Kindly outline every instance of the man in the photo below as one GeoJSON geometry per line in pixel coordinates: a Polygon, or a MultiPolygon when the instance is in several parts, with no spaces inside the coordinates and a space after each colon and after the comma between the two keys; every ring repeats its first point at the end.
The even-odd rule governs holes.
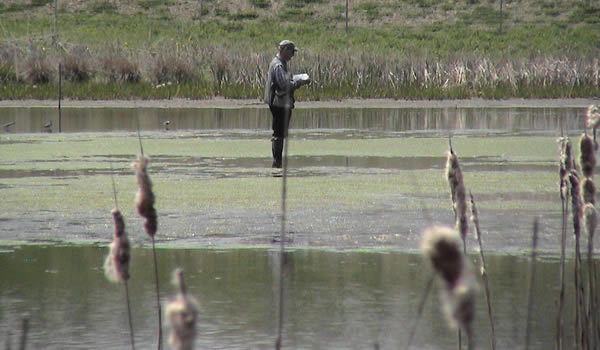
{"type": "Polygon", "coordinates": [[[269,105],[272,116],[272,128],[273,132],[271,140],[272,144],[273,168],[282,168],[282,153],[284,144],[284,140],[287,136],[288,125],[291,118],[291,113],[294,106],[294,91],[301,86],[310,82],[309,79],[299,79],[295,81],[287,68],[287,63],[294,55],[299,50],[291,40],[284,40],[279,43],[279,53],[272,60],[269,66],[265,88],[264,98],[264,102],[269,105]]]}

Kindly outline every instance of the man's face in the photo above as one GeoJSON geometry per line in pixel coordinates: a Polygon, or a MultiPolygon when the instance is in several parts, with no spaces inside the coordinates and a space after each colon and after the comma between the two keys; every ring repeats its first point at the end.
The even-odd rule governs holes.
{"type": "Polygon", "coordinates": [[[295,52],[295,48],[292,46],[287,46],[283,48],[282,52],[282,56],[285,60],[289,60],[294,56],[295,52]]]}

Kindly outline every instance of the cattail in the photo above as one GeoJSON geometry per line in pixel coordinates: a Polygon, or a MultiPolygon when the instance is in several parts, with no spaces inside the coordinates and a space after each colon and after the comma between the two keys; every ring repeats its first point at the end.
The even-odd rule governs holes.
{"type": "Polygon", "coordinates": [[[453,151],[452,147],[450,145],[450,150],[447,155],[446,170],[446,176],[450,187],[452,200],[456,223],[456,227],[463,241],[463,250],[466,250],[466,236],[468,232],[467,207],[466,194],[466,190],[464,186],[462,171],[459,164],[457,155],[453,151]]]}
{"type": "Polygon", "coordinates": [[[600,124],[600,109],[598,106],[591,104],[593,105],[588,106],[587,110],[586,111],[586,124],[587,128],[589,128],[596,129],[600,124]]]}
{"type": "Polygon", "coordinates": [[[595,105],[591,105],[587,108],[586,113],[586,124],[587,128],[592,128],[593,132],[593,138],[595,149],[598,149],[598,144],[596,141],[596,131],[598,127],[600,124],[600,108],[597,108],[599,107],[595,105]]]}
{"type": "Polygon", "coordinates": [[[560,147],[559,175],[560,177],[560,194],[562,200],[568,198],[567,174],[573,169],[572,148],[571,142],[568,137],[562,137],[558,140],[560,147]]]}
{"type": "Polygon", "coordinates": [[[584,177],[592,177],[596,163],[595,156],[595,150],[594,141],[587,135],[584,134],[580,137],[579,142],[580,153],[579,158],[579,164],[583,173],[584,177]]]}
{"type": "Polygon", "coordinates": [[[152,188],[152,183],[148,175],[146,167],[149,159],[140,154],[137,161],[133,164],[136,170],[136,176],[138,187],[138,191],[136,195],[136,205],[139,215],[145,218],[144,226],[146,233],[153,238],[157,231],[157,214],[154,207],[155,197],[152,188]]]}
{"type": "Polygon", "coordinates": [[[568,178],[570,186],[571,199],[572,203],[572,211],[573,221],[574,235],[578,238],[581,231],[582,207],[581,199],[580,194],[580,183],[578,174],[574,171],[570,171],[568,174],[568,178]]]}
{"type": "Polygon", "coordinates": [[[110,251],[105,260],[104,267],[104,271],[107,278],[112,282],[125,281],[129,280],[130,243],[126,233],[123,217],[118,209],[113,209],[112,214],[114,222],[114,238],[110,246],[110,251]]]}
{"type": "Polygon", "coordinates": [[[432,264],[434,270],[444,283],[445,287],[442,292],[442,298],[444,305],[444,309],[452,325],[457,324],[467,332],[470,345],[472,341],[472,334],[471,325],[475,315],[475,298],[476,290],[474,281],[469,264],[461,250],[461,239],[456,230],[443,226],[433,226],[424,232],[421,247],[424,254],[428,257],[432,264]]]}
{"type": "Polygon", "coordinates": [[[589,241],[593,241],[594,233],[597,226],[597,211],[592,203],[586,203],[583,208],[583,221],[584,227],[589,236],[589,241]]]}
{"type": "Polygon", "coordinates": [[[592,179],[587,177],[582,180],[580,187],[581,185],[580,191],[582,198],[584,204],[588,203],[593,204],[595,204],[595,185],[592,179]]]}
{"type": "Polygon", "coordinates": [[[456,192],[459,185],[463,183],[463,176],[458,160],[458,158],[451,148],[447,154],[446,171],[446,175],[451,191],[451,199],[453,204],[456,203],[456,192]]]}
{"type": "Polygon", "coordinates": [[[196,322],[198,311],[198,303],[192,296],[188,295],[184,284],[183,273],[181,269],[174,270],[174,284],[178,287],[178,292],[174,300],[169,303],[166,308],[166,317],[171,328],[171,333],[169,339],[169,343],[174,349],[181,350],[190,350],[194,348],[194,344],[196,333],[196,322]]]}

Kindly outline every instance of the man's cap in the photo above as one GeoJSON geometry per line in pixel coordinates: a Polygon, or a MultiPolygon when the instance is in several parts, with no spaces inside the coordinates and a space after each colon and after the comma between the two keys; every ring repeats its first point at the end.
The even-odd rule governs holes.
{"type": "Polygon", "coordinates": [[[295,44],[295,43],[290,40],[284,40],[279,43],[279,48],[287,47],[291,46],[294,50],[294,51],[298,51],[299,49],[295,44]]]}

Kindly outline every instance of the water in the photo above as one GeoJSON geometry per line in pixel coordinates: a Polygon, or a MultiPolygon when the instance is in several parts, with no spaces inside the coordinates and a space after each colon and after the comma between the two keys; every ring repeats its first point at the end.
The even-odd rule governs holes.
{"type": "MultiPolygon", "coordinates": [[[[62,194],[94,202],[113,195],[105,188],[92,187],[95,198],[72,184],[81,179],[107,179],[112,171],[106,159],[127,165],[127,170],[116,171],[118,185],[131,180],[131,153],[98,153],[83,157],[52,153],[37,156],[36,145],[50,150],[65,143],[104,145],[118,139],[135,139],[138,121],[147,145],[154,141],[161,153],[153,157],[153,177],[169,182],[169,192],[182,196],[191,189],[177,190],[177,182],[191,178],[201,187],[205,179],[260,178],[269,162],[268,148],[264,157],[205,157],[179,154],[180,148],[194,149],[201,139],[223,142],[269,140],[270,116],[266,108],[63,108],[60,124],[55,108],[0,108],[0,142],[17,133],[31,133],[32,143],[23,142],[23,150],[34,153],[27,161],[4,161],[0,155],[0,191],[15,190],[16,195],[3,198],[13,204],[8,214],[0,216],[0,237],[5,248],[0,254],[0,339],[10,339],[16,348],[23,314],[30,315],[29,346],[33,349],[128,349],[129,339],[123,286],[108,283],[101,270],[111,230],[106,208],[92,210],[87,202],[68,212],[59,205],[70,200],[62,194]],[[31,193],[55,195],[57,202],[39,210],[38,200],[22,203],[31,193]],[[31,242],[50,241],[54,244],[12,247],[11,239],[31,242]],[[43,132],[57,133],[59,124],[66,139],[44,137],[43,132]],[[60,241],[84,241],[84,246],[62,246],[60,241]],[[59,164],[48,169],[43,163],[59,164]],[[53,187],[69,190],[52,192],[53,187]]],[[[447,192],[415,195],[414,180],[410,191],[386,196],[368,194],[370,200],[358,208],[332,207],[289,208],[288,223],[294,237],[285,279],[284,349],[374,349],[400,349],[406,343],[430,270],[419,255],[410,253],[418,247],[418,233],[431,220],[450,216],[447,192]],[[398,202],[422,203],[426,200],[442,203],[443,209],[398,208],[398,202]],[[305,248],[320,244],[333,247],[334,251],[305,248]]],[[[279,218],[277,196],[267,208],[167,208],[169,197],[160,194],[160,226],[170,229],[158,252],[162,302],[174,291],[168,283],[172,269],[183,266],[190,291],[201,301],[197,349],[273,349],[277,329],[279,286],[279,255],[271,239],[279,218]],[[223,249],[203,249],[215,242],[223,249]],[[200,249],[182,249],[191,245],[200,249]]],[[[501,191],[478,196],[489,208],[480,211],[486,245],[495,251],[487,259],[499,349],[512,349],[524,346],[529,261],[524,253],[530,246],[531,218],[542,217],[541,245],[546,258],[537,261],[530,350],[554,348],[558,291],[557,231],[560,226],[560,205],[553,180],[532,192],[512,190],[499,179],[501,191]],[[546,205],[532,210],[527,202],[546,205]]],[[[447,137],[448,131],[465,138],[484,137],[492,142],[510,135],[525,141],[530,135],[545,137],[554,153],[561,128],[576,136],[583,126],[585,108],[312,108],[294,110],[291,135],[300,141],[408,139],[418,145],[447,137]]],[[[442,181],[443,151],[433,156],[398,156],[296,155],[290,161],[293,177],[322,178],[363,176],[376,180],[418,170],[428,178],[442,181]]],[[[130,285],[137,348],[154,348],[156,336],[156,305],[151,254],[136,217],[130,227],[135,246],[130,285]]],[[[516,176],[557,173],[555,157],[533,155],[516,159],[504,154],[496,156],[460,158],[472,181],[498,173],[516,176]]],[[[414,349],[456,349],[456,334],[443,319],[436,287],[427,302],[414,339],[414,349]]],[[[478,348],[487,348],[488,320],[481,288],[477,301],[476,340],[478,348]]],[[[567,264],[566,344],[571,344],[573,319],[572,259],[567,264]]]]}
{"type": "MultiPolygon", "coordinates": [[[[438,133],[450,130],[460,131],[510,132],[533,131],[560,132],[561,125],[565,130],[580,130],[583,126],[585,108],[562,107],[544,108],[514,107],[501,107],[497,108],[313,108],[297,109],[293,111],[292,129],[374,130],[381,132],[419,132],[438,133]]],[[[0,109],[0,125],[4,126],[4,132],[57,132],[60,126],[62,132],[101,132],[121,130],[136,131],[139,124],[141,130],[230,130],[234,129],[253,130],[269,130],[271,126],[271,116],[267,108],[115,108],[62,108],[60,123],[57,109],[45,107],[19,108],[5,107],[0,109]]]]}
{"type": "MultiPolygon", "coordinates": [[[[287,349],[373,349],[376,343],[383,349],[400,349],[406,344],[430,270],[419,255],[391,251],[379,252],[341,252],[317,250],[295,250],[289,253],[284,285],[285,295],[283,343],[287,349]]],[[[129,349],[129,336],[123,284],[110,284],[103,275],[102,264],[108,250],[104,247],[23,246],[0,253],[2,276],[0,283],[0,333],[3,339],[9,332],[15,345],[19,335],[22,314],[30,317],[29,344],[31,349],[129,349]]],[[[188,289],[201,303],[196,349],[272,349],[277,333],[279,286],[279,256],[277,250],[263,249],[192,250],[167,249],[158,251],[161,298],[164,304],[175,292],[169,282],[171,270],[183,267],[188,289]]],[[[505,256],[487,256],[487,260],[498,349],[518,349],[524,343],[529,262],[525,257],[505,256]]],[[[156,342],[157,315],[151,249],[134,248],[129,286],[136,346],[142,349],[152,348],[156,342]]],[[[553,349],[558,293],[558,261],[541,259],[537,262],[530,349],[553,349]]],[[[456,349],[456,334],[443,319],[436,284],[426,303],[422,317],[417,327],[412,349],[456,349]]],[[[488,348],[488,319],[482,288],[478,294],[475,328],[478,348],[488,348]]],[[[567,288],[566,341],[571,341],[573,295],[567,288]]],[[[567,264],[567,271],[572,271],[572,264],[567,264]]],[[[567,286],[573,286],[569,278],[567,286]]]]}

